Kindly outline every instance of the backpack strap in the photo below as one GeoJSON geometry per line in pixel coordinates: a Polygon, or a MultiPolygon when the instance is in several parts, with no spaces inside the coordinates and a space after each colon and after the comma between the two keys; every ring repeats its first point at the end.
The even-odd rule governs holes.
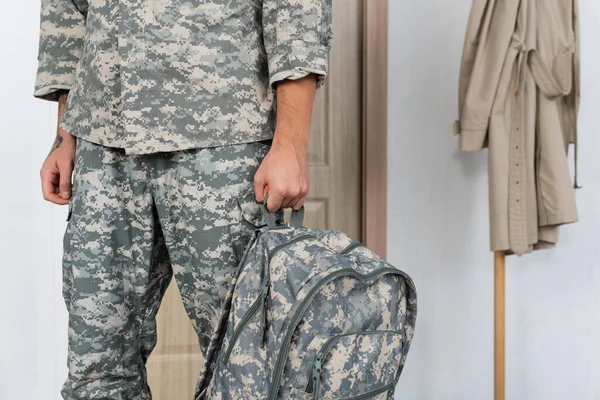
{"type": "Polygon", "coordinates": [[[292,210],[292,211],[289,224],[291,227],[295,227],[298,228],[303,226],[304,218],[304,206],[303,206],[298,210],[292,210]]]}
{"type": "Polygon", "coordinates": [[[267,192],[264,196],[264,201],[262,207],[261,206],[263,217],[269,229],[273,229],[276,228],[277,224],[275,214],[270,212],[267,207],[268,194],[267,192]]]}
{"type": "MultiPolygon", "coordinates": [[[[268,192],[264,198],[262,209],[264,219],[269,229],[277,228],[277,219],[275,213],[271,213],[267,208],[268,192]]],[[[298,228],[303,226],[304,218],[304,212],[305,214],[304,205],[298,210],[292,210],[290,219],[289,226],[298,228]]]]}

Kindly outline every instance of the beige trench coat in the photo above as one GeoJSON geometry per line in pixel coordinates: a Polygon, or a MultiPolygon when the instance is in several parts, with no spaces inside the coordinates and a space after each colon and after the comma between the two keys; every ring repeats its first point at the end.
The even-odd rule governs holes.
{"type": "MultiPolygon", "coordinates": [[[[473,0],[466,36],[460,72],[459,95],[459,120],[456,125],[460,149],[464,151],[476,151],[487,147],[489,151],[489,184],[491,249],[521,255],[536,249],[553,247],[557,242],[559,225],[577,221],[574,187],[570,175],[567,155],[569,143],[575,143],[575,164],[577,164],[577,118],[580,94],[579,73],[579,24],[577,0],[473,0]]],[[[578,172],[575,168],[575,186],[578,172]]]]}

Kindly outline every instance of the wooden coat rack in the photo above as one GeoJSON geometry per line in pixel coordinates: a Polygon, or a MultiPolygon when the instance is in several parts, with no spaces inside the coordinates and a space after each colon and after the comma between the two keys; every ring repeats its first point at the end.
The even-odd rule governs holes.
{"type": "Polygon", "coordinates": [[[505,400],[505,260],[506,256],[505,252],[495,252],[494,255],[494,400],[505,400]]]}

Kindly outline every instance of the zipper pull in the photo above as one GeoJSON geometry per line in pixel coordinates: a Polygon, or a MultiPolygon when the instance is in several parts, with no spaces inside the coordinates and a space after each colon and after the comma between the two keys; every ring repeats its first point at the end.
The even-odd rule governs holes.
{"type": "Polygon", "coordinates": [[[320,376],[322,369],[322,354],[318,353],[315,360],[314,365],[313,363],[312,384],[313,398],[318,399],[320,388],[320,376]]]}
{"type": "Polygon", "coordinates": [[[269,286],[268,280],[262,287],[261,296],[261,302],[260,306],[261,310],[260,321],[260,327],[262,336],[261,339],[261,345],[265,345],[267,325],[266,316],[266,302],[268,294],[269,286]]]}
{"type": "Polygon", "coordinates": [[[313,379],[316,379],[320,374],[322,370],[322,356],[321,354],[317,354],[313,367],[313,379]]]}

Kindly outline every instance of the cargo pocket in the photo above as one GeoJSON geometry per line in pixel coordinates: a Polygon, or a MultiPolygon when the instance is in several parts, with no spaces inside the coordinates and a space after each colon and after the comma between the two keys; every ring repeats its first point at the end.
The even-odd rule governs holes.
{"type": "Polygon", "coordinates": [[[255,229],[259,227],[264,224],[263,222],[261,204],[256,201],[255,194],[253,188],[249,188],[245,193],[238,197],[237,202],[240,210],[242,222],[246,224],[250,229],[255,229]]]}
{"type": "Polygon", "coordinates": [[[298,397],[319,400],[349,400],[372,399],[379,395],[383,398],[394,390],[402,357],[402,344],[405,336],[399,331],[370,331],[372,332],[348,333],[333,336],[324,342],[315,356],[305,393],[311,397],[298,397]]]}
{"type": "Polygon", "coordinates": [[[62,294],[67,310],[71,311],[71,297],[74,286],[74,282],[72,266],[73,254],[73,243],[72,227],[73,221],[71,221],[73,208],[73,200],[71,199],[68,206],[65,231],[63,234],[63,250],[61,266],[62,270],[62,294]]]}

